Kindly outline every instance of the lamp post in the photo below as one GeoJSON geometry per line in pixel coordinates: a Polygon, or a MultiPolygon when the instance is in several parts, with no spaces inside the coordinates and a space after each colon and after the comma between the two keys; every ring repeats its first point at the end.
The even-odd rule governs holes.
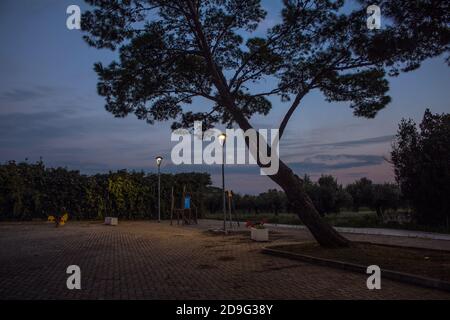
{"type": "Polygon", "coordinates": [[[158,223],[162,222],[161,221],[161,191],[160,168],[163,158],[162,156],[158,156],[154,159],[156,159],[156,161],[158,169],[158,223]]]}
{"type": "Polygon", "coordinates": [[[222,147],[222,183],[223,203],[223,207],[224,221],[223,230],[224,228],[224,233],[227,233],[226,226],[226,202],[225,183],[224,169],[225,161],[225,150],[226,135],[225,133],[221,133],[218,137],[221,145],[222,147]]]}

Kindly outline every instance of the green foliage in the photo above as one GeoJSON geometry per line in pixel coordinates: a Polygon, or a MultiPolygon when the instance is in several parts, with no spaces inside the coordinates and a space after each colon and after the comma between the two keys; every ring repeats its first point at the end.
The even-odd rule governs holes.
{"type": "Polygon", "coordinates": [[[373,202],[373,185],[372,181],[364,177],[351,184],[347,185],[346,190],[352,197],[353,201],[353,210],[358,211],[360,207],[371,207],[373,202]]]}
{"type": "Polygon", "coordinates": [[[404,196],[414,209],[419,223],[431,225],[448,225],[450,216],[450,118],[450,114],[432,114],[427,108],[418,131],[415,123],[411,120],[403,120],[400,125],[391,155],[392,161],[395,167],[395,175],[404,196]]]}
{"type": "Polygon", "coordinates": [[[4,208],[5,218],[16,219],[29,219],[34,214],[42,216],[43,207],[47,204],[49,199],[45,195],[45,183],[47,179],[42,173],[44,169],[44,164],[40,161],[33,165],[22,163],[17,165],[13,162],[9,162],[0,167],[0,207],[4,208]]]}
{"type": "MultiPolygon", "coordinates": [[[[114,216],[127,219],[144,218],[152,218],[157,212],[157,175],[140,172],[129,172],[125,170],[90,176],[82,175],[77,171],[71,171],[64,168],[46,168],[40,160],[37,164],[21,163],[16,163],[12,161],[0,166],[0,219],[17,220],[28,220],[34,218],[45,218],[49,215],[60,215],[65,207],[73,219],[101,219],[106,216],[114,216]]],[[[184,173],[173,175],[164,173],[161,177],[161,187],[162,191],[161,204],[163,217],[168,217],[170,207],[172,186],[177,201],[174,205],[179,206],[184,186],[191,195],[191,201],[199,210],[200,215],[205,211],[204,192],[211,183],[209,174],[203,173],[184,173]]]]}
{"type": "Polygon", "coordinates": [[[399,187],[395,184],[386,183],[382,184],[373,184],[372,181],[364,177],[351,184],[347,185],[346,190],[352,197],[353,201],[353,210],[358,212],[361,207],[367,207],[375,210],[379,218],[383,218],[383,214],[388,210],[392,210],[396,211],[403,204],[399,187]]]}
{"type": "Polygon", "coordinates": [[[371,203],[372,201],[372,207],[377,213],[378,217],[382,218],[385,212],[390,209],[396,211],[399,207],[401,203],[401,196],[399,187],[395,184],[383,183],[385,184],[379,184],[373,185],[372,198],[371,203]]]}
{"type": "Polygon", "coordinates": [[[382,19],[385,25],[382,29],[377,31],[371,42],[364,48],[360,50],[366,50],[371,57],[385,60],[386,65],[389,69],[389,73],[396,76],[401,71],[409,71],[417,69],[423,60],[429,57],[438,56],[444,53],[447,54],[447,62],[450,63],[449,49],[450,35],[449,20],[450,22],[450,5],[448,1],[425,0],[406,1],[404,0],[380,0],[376,2],[369,0],[358,0],[365,7],[374,4],[378,5],[381,9],[382,19]]]}
{"type": "Polygon", "coordinates": [[[318,211],[322,215],[332,213],[338,213],[343,208],[349,208],[352,204],[352,198],[350,194],[343,189],[342,185],[338,184],[336,179],[330,175],[323,175],[318,179],[317,183],[313,183],[307,175],[304,179],[305,183],[305,189],[318,211]]]}
{"type": "MultiPolygon", "coordinates": [[[[311,199],[321,215],[330,215],[333,213],[339,214],[343,209],[356,208],[370,208],[376,211],[381,221],[384,213],[390,210],[395,211],[404,205],[401,199],[400,190],[396,184],[385,183],[383,184],[373,184],[367,177],[356,181],[345,188],[337,182],[336,178],[330,175],[322,175],[317,182],[313,182],[309,176],[305,175],[304,179],[304,187],[306,192],[311,199]],[[354,204],[354,200],[353,195],[356,199],[356,207],[354,204]]],[[[248,195],[234,194],[233,199],[233,209],[243,215],[252,217],[259,215],[273,214],[269,219],[270,222],[277,222],[276,218],[279,214],[293,211],[284,192],[274,189],[269,189],[268,191],[255,195],[248,195]]],[[[206,196],[205,205],[210,214],[222,213],[222,192],[220,188],[209,187],[206,196]]]]}

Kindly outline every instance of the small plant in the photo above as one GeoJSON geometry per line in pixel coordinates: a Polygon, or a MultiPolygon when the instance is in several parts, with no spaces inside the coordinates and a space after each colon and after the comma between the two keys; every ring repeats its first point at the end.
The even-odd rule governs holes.
{"type": "Polygon", "coordinates": [[[61,215],[59,214],[54,217],[55,226],[57,227],[65,225],[69,218],[69,216],[65,208],[63,208],[62,211],[63,214],[61,215]]]}
{"type": "Polygon", "coordinates": [[[249,221],[246,222],[246,227],[248,228],[263,229],[267,228],[265,226],[266,221],[267,220],[263,219],[259,222],[255,222],[249,221]]]}

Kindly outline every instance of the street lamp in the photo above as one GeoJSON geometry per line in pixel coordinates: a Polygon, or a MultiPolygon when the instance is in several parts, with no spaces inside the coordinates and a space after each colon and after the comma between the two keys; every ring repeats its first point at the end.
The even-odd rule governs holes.
{"type": "Polygon", "coordinates": [[[161,221],[161,186],[160,181],[161,183],[160,176],[160,168],[163,158],[162,156],[158,156],[154,159],[156,159],[156,161],[158,169],[158,223],[162,222],[161,221]]]}
{"type": "Polygon", "coordinates": [[[225,160],[225,150],[226,135],[225,133],[221,133],[218,137],[220,143],[222,147],[222,184],[223,202],[223,206],[224,222],[224,226],[223,224],[224,229],[224,233],[226,233],[227,232],[226,227],[226,203],[225,184],[224,168],[225,160]]]}

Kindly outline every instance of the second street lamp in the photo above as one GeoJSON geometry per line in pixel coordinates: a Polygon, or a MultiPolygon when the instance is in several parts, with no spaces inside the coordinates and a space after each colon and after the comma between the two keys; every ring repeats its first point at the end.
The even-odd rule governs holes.
{"type": "Polygon", "coordinates": [[[225,149],[226,135],[225,133],[221,133],[218,137],[220,142],[222,146],[222,185],[223,201],[223,205],[224,223],[223,228],[225,233],[227,232],[226,227],[226,203],[225,184],[224,170],[225,158],[225,149]]]}
{"type": "Polygon", "coordinates": [[[162,222],[161,221],[161,185],[160,172],[160,168],[163,158],[162,156],[158,156],[154,159],[156,159],[156,161],[158,169],[158,223],[162,222]]]}

